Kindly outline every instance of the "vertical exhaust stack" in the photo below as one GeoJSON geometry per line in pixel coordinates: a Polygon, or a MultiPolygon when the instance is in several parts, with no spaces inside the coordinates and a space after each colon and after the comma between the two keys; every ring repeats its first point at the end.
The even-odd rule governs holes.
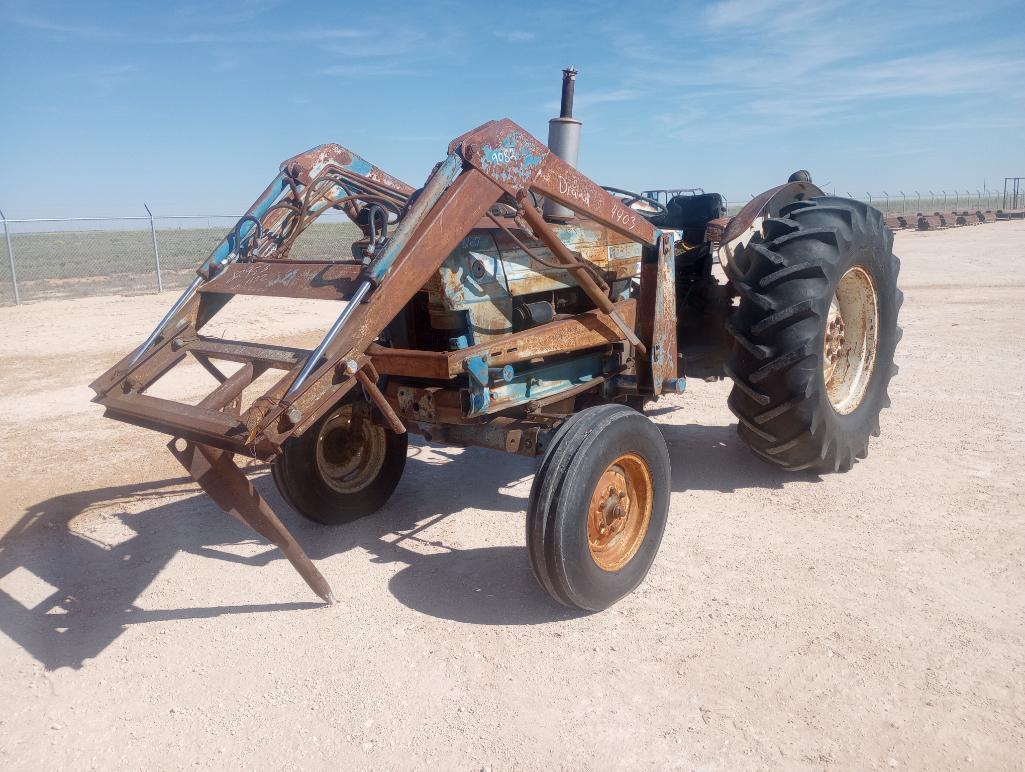
{"type": "MultiPolygon", "coordinates": [[[[572,117],[575,81],[577,74],[577,69],[570,67],[563,70],[562,90],[560,116],[549,120],[548,148],[573,168],[577,166],[580,142],[581,122],[572,117]]],[[[551,200],[546,200],[544,206],[545,219],[562,221],[570,219],[575,215],[571,210],[551,200]]]]}

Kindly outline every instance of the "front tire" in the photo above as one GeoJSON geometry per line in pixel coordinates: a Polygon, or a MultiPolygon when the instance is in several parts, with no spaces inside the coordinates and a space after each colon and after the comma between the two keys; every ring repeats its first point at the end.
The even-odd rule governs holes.
{"type": "Polygon", "coordinates": [[[284,445],[282,454],[272,465],[272,477],[283,498],[305,518],[324,525],[342,525],[373,513],[385,504],[399,483],[407,457],[408,433],[396,434],[375,420],[370,405],[353,391],[343,401],[300,436],[290,438],[284,445]]]}
{"type": "Polygon", "coordinates": [[[738,433],[757,455],[788,470],[847,471],[857,458],[866,457],[870,437],[879,435],[879,413],[890,404],[887,385],[897,370],[893,360],[901,332],[897,322],[903,295],[897,285],[900,261],[892,252],[892,236],[878,211],[860,202],[836,197],[819,197],[784,206],[778,218],[765,218],[761,232],[736,251],[726,270],[740,296],[740,305],[728,323],[735,342],[727,372],[735,383],[728,405],[738,419],[738,433]]]}
{"type": "Polygon", "coordinates": [[[667,520],[670,486],[670,462],[666,443],[654,422],[625,405],[611,404],[585,409],[568,420],[557,433],[542,460],[531,489],[527,515],[527,543],[531,566],[538,582],[561,604],[590,611],[604,610],[634,590],[645,577],[657,553],[667,520]]]}

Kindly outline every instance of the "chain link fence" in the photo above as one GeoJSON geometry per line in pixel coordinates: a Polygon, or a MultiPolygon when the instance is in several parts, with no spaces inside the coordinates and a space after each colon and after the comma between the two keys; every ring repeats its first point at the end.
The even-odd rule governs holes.
{"type": "MultiPolygon", "coordinates": [[[[837,195],[868,203],[886,214],[932,214],[936,212],[949,213],[955,211],[994,211],[1012,206],[1004,201],[1004,195],[1001,191],[985,190],[900,191],[892,192],[882,191],[878,193],[868,192],[844,191],[838,188],[831,188],[828,192],[833,195],[837,195]]],[[[755,193],[748,196],[728,199],[728,214],[732,216],[738,213],[745,203],[753,198],[755,193]]]]}
{"type": "MultiPolygon", "coordinates": [[[[233,227],[240,217],[233,215],[154,216],[48,219],[7,219],[0,210],[4,233],[4,258],[0,264],[0,306],[33,300],[101,295],[134,294],[177,289],[189,284],[197,267],[233,227]]],[[[860,194],[836,189],[830,192],[870,203],[885,213],[911,214],[971,210],[996,210],[1005,206],[1001,191],[903,191],[860,194]]],[[[351,244],[361,234],[342,212],[327,212],[301,234],[290,254],[299,259],[330,259],[351,255],[351,244]]],[[[728,198],[728,213],[734,215],[752,196],[728,198]]]]}
{"type": "MultiPolygon", "coordinates": [[[[189,284],[198,266],[234,226],[239,216],[202,215],[198,216],[43,219],[4,219],[3,260],[0,266],[0,306],[35,300],[101,295],[134,294],[177,289],[189,284]]],[[[299,236],[290,254],[298,259],[333,259],[351,256],[351,243],[362,235],[342,212],[326,213],[299,236]]]]}

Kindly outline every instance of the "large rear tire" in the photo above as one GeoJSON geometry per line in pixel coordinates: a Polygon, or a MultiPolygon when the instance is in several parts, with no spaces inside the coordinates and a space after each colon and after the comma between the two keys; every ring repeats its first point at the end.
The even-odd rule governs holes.
{"type": "Polygon", "coordinates": [[[757,455],[788,470],[845,471],[867,454],[870,436],[879,436],[879,413],[890,404],[888,385],[897,368],[892,360],[901,331],[897,323],[903,295],[897,285],[900,261],[892,252],[892,236],[878,210],[856,201],[834,197],[819,197],[784,206],[778,218],[765,218],[760,232],[736,252],[725,268],[740,296],[739,307],[730,318],[729,327],[735,341],[727,372],[735,383],[728,405],[738,419],[738,433],[757,455]]]}

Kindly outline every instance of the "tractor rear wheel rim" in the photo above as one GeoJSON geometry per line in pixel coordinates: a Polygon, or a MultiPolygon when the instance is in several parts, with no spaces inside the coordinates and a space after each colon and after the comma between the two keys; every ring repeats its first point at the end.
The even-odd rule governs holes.
{"type": "Polygon", "coordinates": [[[344,406],[331,416],[321,427],[317,437],[316,460],[319,473],[324,483],[337,492],[347,494],[358,492],[372,483],[380,474],[386,456],[386,441],[385,428],[373,422],[361,411],[354,410],[354,406],[350,404],[344,406]]]}
{"type": "Polygon", "coordinates": [[[832,300],[825,328],[823,344],[823,375],[828,398],[834,411],[842,415],[853,413],[862,402],[872,378],[876,362],[878,345],[878,302],[875,284],[869,272],[860,266],[854,266],[841,277],[832,300]]]}
{"type": "Polygon", "coordinates": [[[590,500],[587,522],[588,547],[594,563],[601,569],[608,572],[618,571],[634,557],[645,537],[651,517],[653,498],[653,487],[651,473],[645,461],[638,454],[626,453],[614,460],[600,476],[590,500]]]}

